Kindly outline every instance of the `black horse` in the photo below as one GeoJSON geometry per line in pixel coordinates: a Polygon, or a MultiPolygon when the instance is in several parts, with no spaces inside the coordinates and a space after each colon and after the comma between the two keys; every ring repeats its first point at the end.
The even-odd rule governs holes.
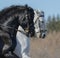
{"type": "Polygon", "coordinates": [[[13,55],[13,52],[16,46],[16,34],[18,30],[17,30],[19,25],[23,27],[22,28],[25,30],[26,29],[30,30],[27,32],[27,34],[31,34],[31,36],[34,35],[34,25],[33,21],[34,17],[34,12],[32,8],[27,6],[28,5],[23,6],[11,6],[2,10],[0,13],[0,57],[5,55],[5,54],[9,53],[10,50],[13,55]]]}

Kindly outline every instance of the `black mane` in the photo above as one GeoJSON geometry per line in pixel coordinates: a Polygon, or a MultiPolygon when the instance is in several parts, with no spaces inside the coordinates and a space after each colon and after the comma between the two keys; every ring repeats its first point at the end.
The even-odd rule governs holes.
{"type": "Polygon", "coordinates": [[[13,5],[12,6],[5,8],[0,11],[0,16],[6,16],[4,15],[10,12],[14,12],[14,10],[18,12],[20,12],[27,9],[27,7],[30,11],[33,10],[31,7],[23,6],[15,5],[17,6],[13,5]]]}
{"type": "MultiPolygon", "coordinates": [[[[17,6],[14,5],[9,7],[3,9],[3,10],[0,11],[0,22],[1,24],[1,19],[5,18],[7,18],[14,15],[15,14],[19,15],[17,14],[25,11],[25,10],[29,11],[31,15],[30,14],[31,18],[35,17],[34,16],[34,13],[32,8],[31,7],[21,6],[17,5],[17,6]]],[[[6,20],[7,19],[5,19],[5,20],[6,20]]],[[[33,20],[34,19],[32,19],[32,20],[33,20]]]]}

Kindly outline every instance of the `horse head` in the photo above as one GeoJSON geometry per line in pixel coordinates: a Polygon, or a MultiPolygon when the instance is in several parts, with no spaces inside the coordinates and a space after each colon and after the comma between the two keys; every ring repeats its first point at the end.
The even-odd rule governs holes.
{"type": "Polygon", "coordinates": [[[35,10],[34,9],[35,16],[34,17],[34,21],[35,31],[35,35],[39,38],[40,37],[41,38],[45,38],[46,34],[46,30],[44,17],[44,12],[43,11],[35,10]]]}

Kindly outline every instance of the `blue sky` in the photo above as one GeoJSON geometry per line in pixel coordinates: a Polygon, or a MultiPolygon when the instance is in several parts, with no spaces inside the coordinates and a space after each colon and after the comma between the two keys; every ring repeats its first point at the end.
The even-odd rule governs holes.
{"type": "Polygon", "coordinates": [[[12,5],[23,5],[27,4],[33,8],[35,9],[39,9],[44,11],[45,13],[45,17],[46,19],[49,15],[53,15],[54,14],[55,15],[60,14],[60,0],[0,0],[0,10],[6,7],[8,7],[12,5]]]}

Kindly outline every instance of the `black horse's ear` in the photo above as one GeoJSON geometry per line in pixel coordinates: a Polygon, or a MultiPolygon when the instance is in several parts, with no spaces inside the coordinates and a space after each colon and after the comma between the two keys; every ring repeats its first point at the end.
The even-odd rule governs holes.
{"type": "Polygon", "coordinates": [[[25,3],[25,7],[28,7],[27,3],[26,5],[25,3]]]}
{"type": "Polygon", "coordinates": [[[28,6],[26,3],[25,5],[26,9],[28,6]]]}

